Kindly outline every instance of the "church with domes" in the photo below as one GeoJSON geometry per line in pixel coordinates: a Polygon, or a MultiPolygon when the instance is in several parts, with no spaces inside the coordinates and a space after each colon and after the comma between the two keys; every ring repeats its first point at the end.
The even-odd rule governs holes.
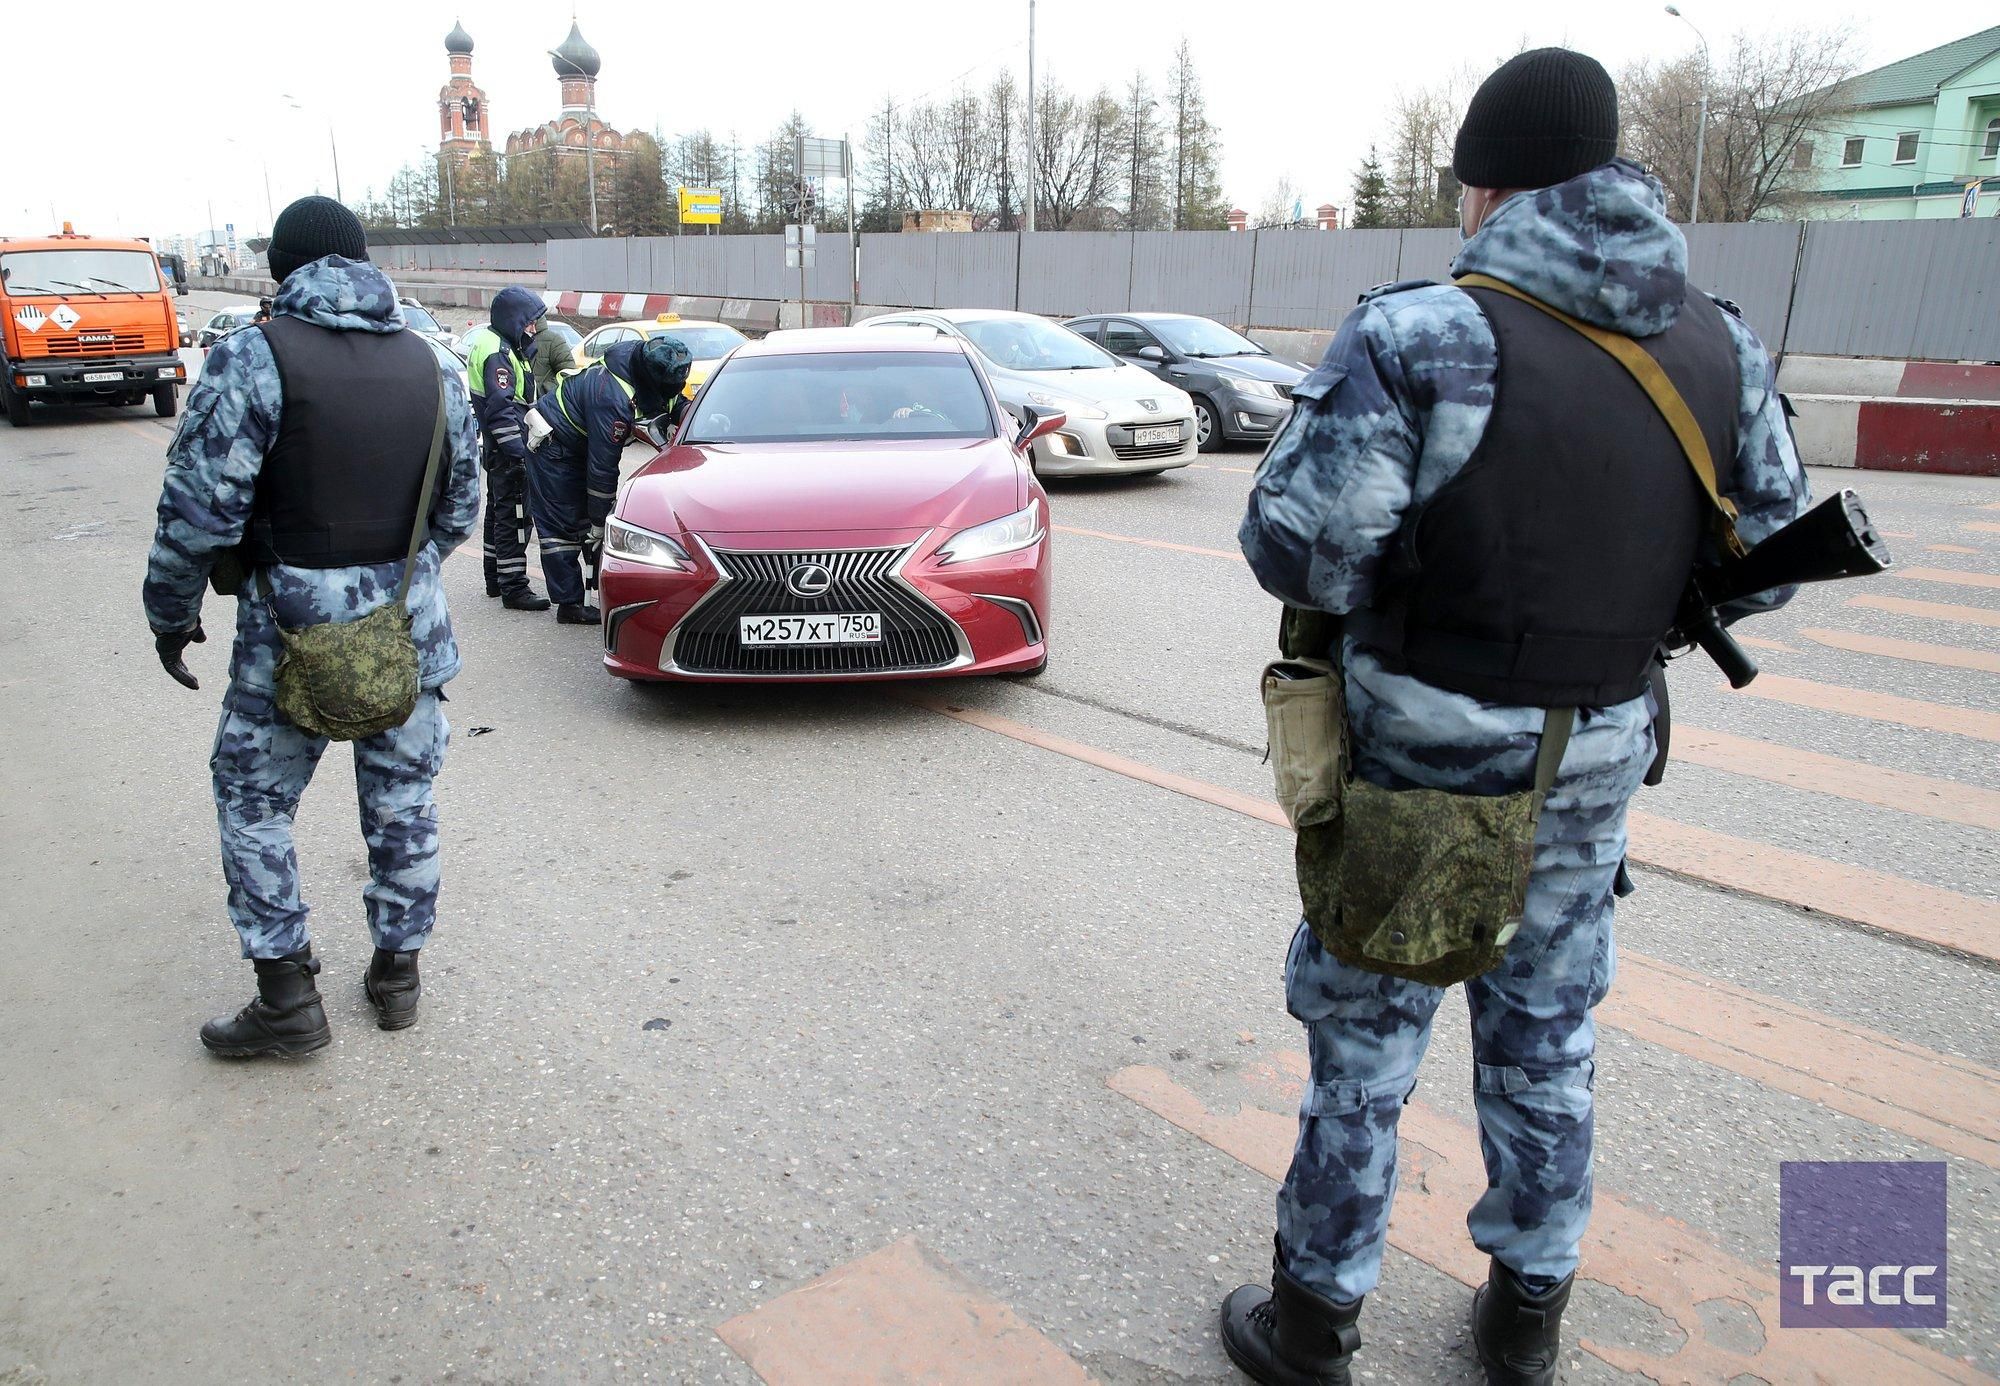
{"type": "Polygon", "coordinates": [[[574,19],[567,37],[550,55],[560,91],[560,108],[555,117],[536,126],[517,130],[507,136],[504,149],[510,155],[551,148],[560,153],[581,155],[592,145],[600,158],[608,155],[615,160],[641,131],[621,132],[602,121],[595,112],[595,88],[601,65],[601,55],[583,37],[574,19]]]}
{"type": "Polygon", "coordinates": [[[470,72],[474,42],[460,23],[456,23],[445,41],[450,67],[450,78],[439,94],[440,132],[440,152],[465,158],[477,153],[491,153],[490,112],[484,91],[474,83],[470,72]]]}

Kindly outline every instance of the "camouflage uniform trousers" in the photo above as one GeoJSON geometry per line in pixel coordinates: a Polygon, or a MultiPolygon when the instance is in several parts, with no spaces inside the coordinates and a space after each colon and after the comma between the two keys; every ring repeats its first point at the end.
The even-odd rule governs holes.
{"type": "MultiPolygon", "coordinates": [[[[1613,897],[1621,889],[1626,807],[1650,759],[1651,737],[1644,737],[1631,758],[1605,765],[1582,786],[1557,785],[1539,826],[1523,924],[1500,967],[1465,984],[1471,1018],[1475,1105],[1488,1188],[1467,1215],[1473,1243],[1535,1285],[1551,1284],[1575,1271],[1592,1201],[1593,1008],[1609,993],[1615,965],[1613,897]]],[[[1355,969],[1328,953],[1302,921],[1287,958],[1287,1009],[1307,1028],[1311,1081],[1304,1095],[1294,1160],[1277,1198],[1278,1235],[1288,1271],[1319,1293],[1348,1302],[1376,1287],[1397,1176],[1396,1122],[1414,1090],[1442,989],[1355,969]]],[[[1411,784],[1357,748],[1357,770],[1393,789],[1411,784]]]]}
{"type": "MultiPolygon", "coordinates": [[[[292,829],[298,804],[328,743],[283,719],[261,695],[232,690],[220,719],[211,760],[230,917],[240,936],[244,958],[272,958],[295,952],[308,945],[307,907],[302,900],[292,829]]],[[[371,878],[363,893],[368,925],[376,947],[399,952],[422,948],[432,930],[440,879],[439,834],[432,789],[450,738],[442,690],[425,689],[406,724],[352,744],[362,833],[368,850],[371,878]]]]}

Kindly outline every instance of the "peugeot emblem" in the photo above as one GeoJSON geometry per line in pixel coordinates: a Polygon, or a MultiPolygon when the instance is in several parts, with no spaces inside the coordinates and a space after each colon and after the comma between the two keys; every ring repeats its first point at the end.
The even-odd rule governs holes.
{"type": "Polygon", "coordinates": [[[1157,399],[1145,398],[1136,400],[1142,408],[1149,412],[1158,412],[1159,406],[1157,399]]]}
{"type": "Polygon", "coordinates": [[[825,595],[831,587],[832,576],[827,566],[817,562],[805,562],[792,568],[786,578],[787,589],[795,596],[806,599],[818,598],[825,595]]]}

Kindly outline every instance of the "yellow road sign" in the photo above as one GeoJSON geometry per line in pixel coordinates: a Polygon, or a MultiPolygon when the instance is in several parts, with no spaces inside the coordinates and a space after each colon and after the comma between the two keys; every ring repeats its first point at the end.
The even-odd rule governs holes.
{"type": "Polygon", "coordinates": [[[719,190],[681,186],[678,190],[679,202],[679,219],[682,224],[703,225],[718,225],[722,218],[722,202],[719,190]]]}

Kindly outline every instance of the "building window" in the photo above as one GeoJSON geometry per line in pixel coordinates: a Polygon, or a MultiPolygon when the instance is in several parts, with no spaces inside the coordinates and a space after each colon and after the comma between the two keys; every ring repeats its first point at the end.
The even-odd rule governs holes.
{"type": "Polygon", "coordinates": [[[1985,133],[1985,137],[1981,157],[1989,160],[2000,155],[2000,116],[1988,122],[1985,133]]]}
{"type": "Polygon", "coordinates": [[[1801,140],[1794,144],[1791,163],[1794,170],[1806,170],[1811,168],[1813,162],[1814,144],[1812,140],[1801,140]]]}
{"type": "Polygon", "coordinates": [[[1912,131],[1898,134],[1894,160],[1895,164],[1908,164],[1916,162],[1920,132],[1912,131]]]}
{"type": "Polygon", "coordinates": [[[1856,137],[1847,139],[1843,146],[1842,168],[1854,168],[1862,165],[1865,147],[1865,138],[1856,137]]]}

